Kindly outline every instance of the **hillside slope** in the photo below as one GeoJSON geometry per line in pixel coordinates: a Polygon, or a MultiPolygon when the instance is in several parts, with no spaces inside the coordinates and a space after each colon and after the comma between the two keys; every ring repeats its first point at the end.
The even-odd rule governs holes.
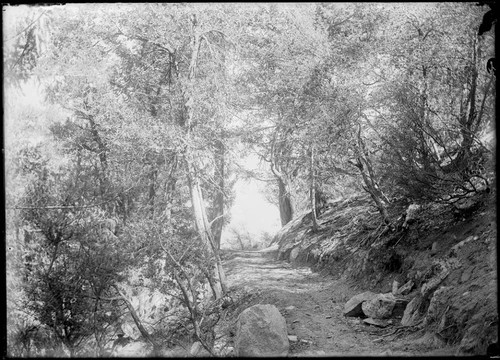
{"type": "Polygon", "coordinates": [[[409,284],[411,291],[406,296],[413,306],[406,308],[403,326],[418,326],[430,341],[457,346],[460,354],[486,354],[487,346],[498,341],[496,230],[496,206],[494,194],[484,194],[473,199],[461,211],[449,205],[433,203],[421,204],[405,224],[405,213],[410,204],[403,201],[393,204],[390,215],[397,220],[396,229],[392,230],[381,224],[379,215],[368,197],[360,196],[330,204],[319,218],[320,230],[313,234],[310,213],[300,216],[284,227],[274,238],[273,243],[278,245],[278,258],[296,264],[309,265],[316,271],[325,272],[358,288],[360,293],[367,290],[384,293],[390,292],[395,287],[409,284]]]}

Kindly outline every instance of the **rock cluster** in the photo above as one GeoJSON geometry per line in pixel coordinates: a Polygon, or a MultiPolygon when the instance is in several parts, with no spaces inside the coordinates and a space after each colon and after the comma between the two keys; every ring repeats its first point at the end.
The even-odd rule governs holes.
{"type": "Polygon", "coordinates": [[[372,292],[364,292],[364,293],[353,296],[345,305],[343,315],[349,317],[355,317],[370,318],[366,322],[375,325],[384,323],[377,321],[372,321],[377,319],[379,320],[388,319],[392,317],[400,317],[409,301],[403,298],[398,298],[391,293],[383,294],[376,294],[372,292]]]}

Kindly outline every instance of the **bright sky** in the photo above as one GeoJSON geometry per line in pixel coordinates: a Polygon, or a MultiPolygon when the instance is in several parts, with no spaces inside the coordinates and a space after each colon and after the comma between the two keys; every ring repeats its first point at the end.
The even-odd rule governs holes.
{"type": "MultiPolygon", "coordinates": [[[[265,182],[253,179],[247,180],[238,180],[235,185],[234,190],[236,195],[233,206],[230,211],[231,215],[231,221],[223,231],[221,242],[221,247],[227,247],[230,243],[234,243],[234,236],[233,229],[237,231],[242,235],[249,234],[254,241],[259,241],[261,236],[266,232],[273,236],[281,227],[278,208],[267,201],[261,192],[266,186],[265,182]]],[[[258,162],[255,158],[250,156],[246,158],[244,166],[249,170],[253,170],[259,167],[258,162]]]]}

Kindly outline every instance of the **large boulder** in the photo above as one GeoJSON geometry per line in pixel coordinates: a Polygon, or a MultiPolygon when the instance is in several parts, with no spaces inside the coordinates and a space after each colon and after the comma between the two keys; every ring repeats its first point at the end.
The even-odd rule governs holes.
{"type": "Polygon", "coordinates": [[[236,328],[235,351],[236,356],[288,356],[289,342],[287,335],[287,330],[286,321],[274,305],[255,305],[244,310],[238,317],[236,328]]]}
{"type": "Polygon", "coordinates": [[[364,316],[362,309],[362,304],[366,301],[370,300],[376,297],[378,295],[372,292],[368,291],[354,296],[344,305],[343,315],[347,317],[359,317],[364,316]]]}
{"type": "Polygon", "coordinates": [[[390,293],[388,294],[378,294],[373,298],[362,303],[362,310],[365,315],[374,319],[383,319],[391,317],[394,308],[396,304],[396,300],[394,296],[390,293]]]}

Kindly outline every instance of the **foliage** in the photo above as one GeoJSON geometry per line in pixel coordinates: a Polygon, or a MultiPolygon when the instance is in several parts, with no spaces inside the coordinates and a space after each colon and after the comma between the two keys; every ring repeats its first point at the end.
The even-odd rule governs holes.
{"type": "Polygon", "coordinates": [[[482,144],[481,137],[491,124],[492,116],[491,78],[479,65],[479,53],[475,30],[479,13],[469,6],[463,7],[453,7],[443,3],[433,12],[419,18],[413,17],[402,24],[400,29],[406,36],[397,45],[398,51],[392,51],[391,61],[394,67],[394,77],[382,86],[374,100],[379,107],[369,125],[376,128],[383,152],[384,177],[391,179],[395,190],[401,194],[413,198],[440,199],[463,195],[488,187],[487,172],[483,165],[489,151],[488,144],[482,144]]]}
{"type": "Polygon", "coordinates": [[[27,302],[25,306],[34,314],[38,322],[44,326],[49,327],[72,354],[82,341],[109,326],[115,319],[111,316],[102,316],[110,310],[109,304],[100,302],[100,297],[108,293],[111,285],[120,280],[120,273],[131,261],[126,248],[119,247],[118,239],[115,235],[115,222],[111,219],[106,219],[105,212],[95,208],[75,205],[79,198],[75,188],[68,188],[66,180],[44,168],[42,163],[40,175],[26,191],[21,216],[36,232],[37,236],[26,238],[26,272],[25,289],[27,302]]]}
{"type": "MultiPolygon", "coordinates": [[[[391,225],[393,200],[405,196],[416,202],[426,199],[453,202],[488,188],[493,179],[491,127],[494,121],[495,75],[484,66],[490,56],[492,35],[484,31],[492,15],[483,18],[484,10],[471,4],[249,4],[229,7],[223,4],[99,4],[82,6],[7,8],[5,31],[6,131],[12,135],[7,139],[6,174],[8,181],[8,245],[12,255],[9,261],[9,322],[20,330],[9,332],[9,339],[20,344],[18,354],[33,354],[29,347],[45,338],[52,348],[63,344],[73,355],[92,345],[101,356],[109,348],[115,327],[127,318],[149,342],[155,342],[162,330],[159,311],[141,308],[136,299],[158,292],[171,307],[181,304],[188,310],[193,332],[210,352],[213,341],[211,326],[218,320],[214,306],[222,301],[224,276],[218,252],[222,228],[228,223],[239,162],[238,149],[256,154],[269,165],[267,193],[279,207],[283,226],[303,211],[321,212],[330,200],[368,191],[386,225],[391,225]],[[30,88],[46,97],[26,106],[30,88]],[[131,285],[134,272],[143,275],[145,285],[131,285]],[[212,289],[219,302],[209,301],[212,289]],[[152,314],[158,326],[147,323],[152,314]]],[[[233,234],[243,249],[259,241],[245,238],[245,234],[233,234]]]]}
{"type": "Polygon", "coordinates": [[[10,85],[19,86],[26,81],[32,76],[40,58],[47,51],[47,47],[50,40],[50,35],[52,28],[52,12],[50,8],[44,8],[25,6],[18,6],[14,7],[8,7],[3,9],[4,31],[3,43],[11,50],[4,54],[5,82],[10,85]]]}

